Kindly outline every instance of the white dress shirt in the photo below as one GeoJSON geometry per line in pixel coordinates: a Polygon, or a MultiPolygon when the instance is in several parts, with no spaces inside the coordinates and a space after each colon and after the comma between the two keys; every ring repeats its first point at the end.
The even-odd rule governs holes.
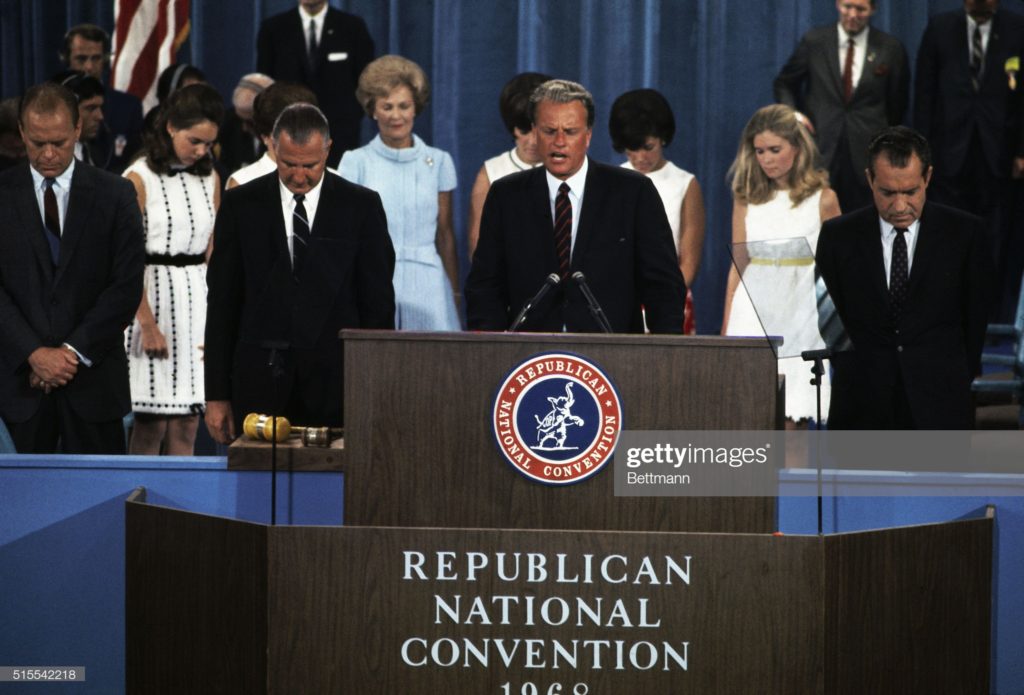
{"type": "Polygon", "coordinates": [[[863,72],[867,52],[868,34],[871,27],[866,27],[856,35],[849,35],[840,23],[838,33],[839,47],[838,45],[839,73],[841,78],[845,65],[848,39],[852,38],[854,43],[854,54],[852,68],[852,86],[855,91],[863,72]]]}
{"type": "Polygon", "coordinates": [[[324,8],[316,15],[310,15],[303,6],[299,6],[299,11],[302,22],[302,28],[304,40],[306,44],[307,54],[309,50],[309,26],[311,19],[314,23],[318,48],[322,43],[322,38],[324,23],[327,12],[327,5],[325,4],[324,8]]]}
{"type": "MultiPolygon", "coordinates": [[[[290,258],[294,257],[293,249],[294,239],[294,214],[296,206],[293,193],[279,180],[279,186],[286,238],[290,258]]],[[[325,173],[315,187],[308,192],[304,194],[303,204],[306,212],[311,234],[314,224],[315,217],[323,182],[323,177],[328,174],[325,173]]]]}
{"type": "Polygon", "coordinates": [[[567,183],[570,189],[568,195],[572,209],[572,223],[570,257],[575,245],[581,208],[584,192],[586,175],[588,170],[588,158],[585,157],[581,168],[573,175],[564,181],[555,177],[550,172],[545,171],[546,179],[549,190],[549,201],[552,221],[555,219],[555,203],[559,188],[562,183],[567,183]]]}
{"type": "MultiPolygon", "coordinates": [[[[888,288],[891,272],[893,242],[897,234],[893,225],[879,218],[882,248],[886,283],[888,288]]],[[[915,220],[907,229],[905,236],[908,263],[907,270],[909,279],[911,272],[920,223],[919,219],[915,220]]]]}

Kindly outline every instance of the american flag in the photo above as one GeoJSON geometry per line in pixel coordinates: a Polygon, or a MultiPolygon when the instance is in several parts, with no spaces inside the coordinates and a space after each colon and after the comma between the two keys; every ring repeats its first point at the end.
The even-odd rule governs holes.
{"type": "Polygon", "coordinates": [[[189,10],[189,0],[115,0],[115,31],[113,39],[114,58],[111,70],[113,88],[131,93],[143,100],[144,109],[148,110],[156,105],[155,89],[160,72],[174,62],[178,49],[186,39],[190,31],[189,10]]]}

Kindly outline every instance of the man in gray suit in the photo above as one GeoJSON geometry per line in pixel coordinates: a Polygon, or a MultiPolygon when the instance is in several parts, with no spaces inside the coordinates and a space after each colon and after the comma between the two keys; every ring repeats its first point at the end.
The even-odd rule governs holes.
{"type": "Polygon", "coordinates": [[[910,76],[906,51],[898,39],[868,25],[876,7],[876,0],[836,0],[838,23],[812,29],[803,36],[797,48],[775,79],[773,87],[775,100],[798,109],[816,138],[825,165],[829,171],[832,188],[836,190],[843,212],[870,204],[872,197],[864,173],[867,168],[867,147],[872,137],[884,127],[901,124],[908,104],[910,76]]]}

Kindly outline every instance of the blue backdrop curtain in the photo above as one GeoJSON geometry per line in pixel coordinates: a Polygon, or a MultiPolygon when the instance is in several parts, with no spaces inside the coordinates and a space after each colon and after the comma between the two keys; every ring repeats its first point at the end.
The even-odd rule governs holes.
{"type": "MultiPolygon", "coordinates": [[[[451,152],[460,178],[455,203],[463,274],[468,270],[464,239],[470,187],[483,160],[511,146],[498,116],[497,97],[502,84],[517,71],[535,70],[580,81],[593,92],[599,109],[590,154],[600,160],[618,163],[624,159],[610,148],[606,115],[615,96],[631,88],[652,87],[664,92],[675,110],[679,132],[666,154],[677,164],[694,172],[704,188],[709,215],[702,267],[694,288],[700,332],[718,332],[729,253],[731,201],[725,175],[736,149],[738,135],[753,110],[772,101],[771,81],[804,31],[813,26],[837,21],[835,3],[827,0],[332,0],[330,5],[364,16],[379,53],[398,53],[417,61],[432,79],[433,101],[417,119],[416,132],[429,143],[451,152]]],[[[109,29],[113,24],[113,0],[0,0],[0,95],[11,96],[59,71],[58,50],[67,27],[88,20],[109,29]]],[[[200,67],[228,98],[239,76],[255,68],[255,36],[262,18],[295,7],[295,0],[192,0],[192,34],[178,59],[200,67]]],[[[963,6],[961,0],[880,0],[872,24],[901,38],[913,58],[929,15],[963,6]]],[[[1024,11],[1022,0],[1003,0],[1002,8],[1024,11]]],[[[364,140],[374,134],[366,123],[364,140]]]]}

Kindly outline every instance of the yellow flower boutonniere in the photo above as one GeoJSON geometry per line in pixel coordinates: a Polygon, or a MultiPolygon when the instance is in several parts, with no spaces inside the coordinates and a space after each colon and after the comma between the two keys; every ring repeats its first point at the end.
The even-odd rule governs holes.
{"type": "Polygon", "coordinates": [[[1008,86],[1011,91],[1015,91],[1017,86],[1017,74],[1020,68],[1020,60],[1019,56],[1012,56],[1005,61],[1004,70],[1008,78],[1008,86]]]}

